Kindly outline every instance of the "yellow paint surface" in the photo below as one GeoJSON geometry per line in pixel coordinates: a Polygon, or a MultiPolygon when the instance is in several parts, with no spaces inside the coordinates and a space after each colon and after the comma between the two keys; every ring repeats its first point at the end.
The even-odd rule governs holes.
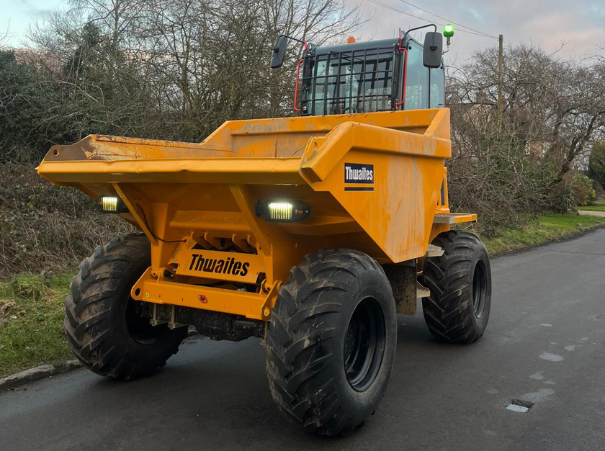
{"type": "MultiPolygon", "coordinates": [[[[448,229],[450,225],[434,224],[435,213],[449,214],[444,160],[451,156],[449,109],[435,109],[317,117],[304,117],[226,122],[202,143],[192,144],[92,135],[73,145],[53,147],[39,166],[38,173],[57,185],[75,186],[94,198],[103,195],[120,195],[131,212],[121,215],[139,227],[149,237],[152,247],[152,266],[136,285],[140,290],[136,299],[204,308],[197,300],[201,285],[214,281],[252,284],[265,277],[264,286],[275,292],[275,287],[287,279],[290,268],[299,264],[304,254],[326,248],[348,247],[364,252],[382,263],[399,262],[422,257],[435,233],[448,229]],[[271,223],[255,214],[256,201],[299,200],[310,206],[311,214],[306,220],[293,223],[271,223]],[[192,256],[206,252],[218,261],[244,255],[255,273],[242,281],[240,275],[224,273],[200,276],[190,268],[192,256]],[[373,170],[373,181],[345,182],[345,165],[359,165],[373,170]]],[[[212,310],[266,319],[260,308],[272,307],[275,299],[257,285],[257,293],[235,291],[236,286],[208,290],[216,301],[212,310]]]]}

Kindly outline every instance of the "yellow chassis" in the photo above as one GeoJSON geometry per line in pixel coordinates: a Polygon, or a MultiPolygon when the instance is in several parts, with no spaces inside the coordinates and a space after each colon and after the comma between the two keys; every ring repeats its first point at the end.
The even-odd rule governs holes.
{"type": "Polygon", "coordinates": [[[149,239],[152,249],[151,266],[132,288],[132,298],[142,301],[217,311],[259,320],[268,320],[281,283],[287,279],[290,269],[299,264],[305,254],[327,248],[351,248],[364,252],[383,264],[404,262],[425,256],[429,244],[437,234],[450,229],[451,224],[476,221],[476,214],[450,214],[447,192],[447,178],[444,161],[451,156],[449,109],[427,110],[226,122],[202,143],[193,144],[92,135],[73,145],[52,147],[37,170],[39,174],[57,185],[75,186],[94,199],[102,195],[119,195],[130,211],[120,215],[139,228],[149,239]],[[300,222],[274,224],[255,214],[255,202],[279,199],[300,200],[310,207],[311,215],[300,222]],[[346,178],[346,164],[372,166],[373,180],[358,183],[346,178]]]}

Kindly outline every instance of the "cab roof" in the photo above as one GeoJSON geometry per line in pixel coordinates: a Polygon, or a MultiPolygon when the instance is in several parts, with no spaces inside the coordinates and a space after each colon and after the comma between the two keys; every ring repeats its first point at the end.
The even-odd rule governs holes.
{"type": "MultiPolygon", "coordinates": [[[[368,49],[381,48],[396,47],[399,43],[399,38],[391,38],[393,39],[388,39],[372,41],[359,42],[325,46],[313,46],[312,50],[314,54],[341,53],[345,51],[349,52],[350,51],[368,49]]],[[[406,42],[413,41],[422,46],[422,44],[409,36],[406,36],[406,42]]]]}

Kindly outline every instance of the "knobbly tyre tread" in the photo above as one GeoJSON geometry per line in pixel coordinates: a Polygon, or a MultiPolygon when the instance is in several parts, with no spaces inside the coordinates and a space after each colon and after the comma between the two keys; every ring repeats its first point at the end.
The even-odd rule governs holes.
{"type": "Polygon", "coordinates": [[[427,258],[424,264],[422,280],[430,291],[430,297],[423,299],[423,310],[425,321],[430,331],[435,338],[443,342],[468,344],[476,341],[483,335],[489,314],[491,299],[491,274],[488,255],[484,245],[477,236],[469,232],[453,230],[439,234],[432,243],[444,250],[443,256],[427,258]],[[484,313],[485,317],[478,321],[475,317],[472,302],[472,277],[476,262],[479,255],[483,258],[487,268],[488,285],[487,304],[484,313]]]}
{"type": "Polygon", "coordinates": [[[334,337],[337,317],[343,307],[333,296],[322,295],[327,292],[350,292],[351,283],[363,271],[375,271],[383,276],[392,299],[392,291],[381,266],[365,254],[353,250],[341,249],[337,250],[326,250],[307,255],[299,266],[292,268],[285,284],[280,287],[279,297],[272,312],[267,340],[267,373],[271,392],[275,402],[288,419],[312,433],[329,436],[350,434],[362,425],[365,420],[347,414],[337,396],[334,384],[332,354],[321,347],[334,337]]]}
{"type": "Polygon", "coordinates": [[[157,367],[163,367],[170,356],[177,353],[179,345],[186,335],[187,328],[162,330],[158,342],[145,345],[129,341],[120,327],[116,309],[121,302],[126,303],[132,286],[150,263],[150,245],[148,240],[143,234],[132,234],[122,237],[114,237],[106,245],[97,247],[91,256],[83,260],[79,273],[72,279],[69,294],[65,300],[65,311],[64,328],[68,339],[68,343],[75,356],[92,371],[100,375],[116,379],[129,380],[150,375],[157,367]]]}

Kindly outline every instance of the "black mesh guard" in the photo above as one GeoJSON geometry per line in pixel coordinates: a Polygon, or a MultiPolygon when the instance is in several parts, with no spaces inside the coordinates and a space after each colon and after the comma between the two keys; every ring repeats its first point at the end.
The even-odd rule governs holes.
{"type": "Polygon", "coordinates": [[[401,84],[401,71],[397,46],[389,44],[381,47],[361,48],[355,45],[339,46],[337,51],[313,52],[305,57],[302,85],[302,115],[322,115],[345,114],[394,110],[401,84]]]}

